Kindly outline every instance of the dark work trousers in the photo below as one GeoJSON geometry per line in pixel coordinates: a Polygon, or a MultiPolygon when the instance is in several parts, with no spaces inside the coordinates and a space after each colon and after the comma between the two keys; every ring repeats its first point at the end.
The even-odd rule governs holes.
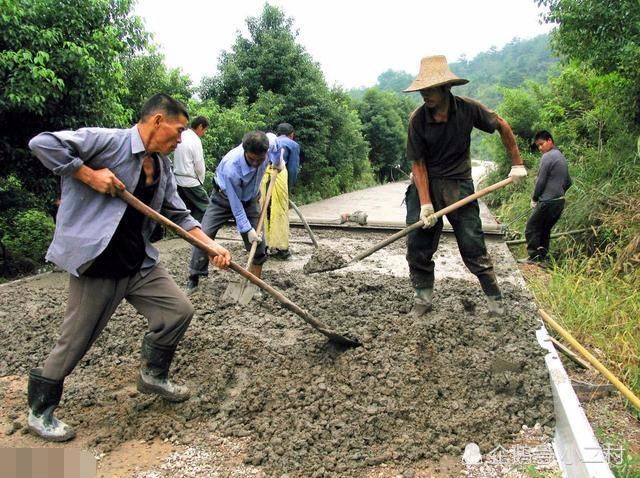
{"type": "Polygon", "coordinates": [[[120,303],[125,299],[141,314],[148,320],[149,329],[145,336],[151,344],[173,347],[177,345],[186,331],[194,313],[192,304],[163,266],[157,265],[143,278],[139,272],[132,276],[119,279],[108,279],[70,275],[69,284],[69,296],[65,315],[57,342],[44,363],[43,376],[55,380],[62,380],[73,370],[99,336],[120,303]]]}
{"type": "MultiPolygon", "coordinates": [[[[201,223],[203,232],[214,240],[219,229],[230,219],[234,218],[228,199],[224,193],[214,190],[211,196],[209,204],[204,215],[201,223]]],[[[191,259],[189,267],[189,273],[190,277],[197,276],[204,276],[208,275],[208,267],[209,259],[207,254],[198,248],[194,247],[192,251],[191,259]]],[[[257,226],[260,214],[259,203],[260,194],[249,201],[243,203],[244,210],[250,223],[255,230],[257,226]]],[[[265,250],[265,241],[262,241],[257,247],[253,262],[253,264],[260,265],[264,263],[267,258],[265,250]]],[[[242,236],[246,250],[249,251],[251,246],[247,233],[243,233],[242,236]]]]}
{"type": "Polygon", "coordinates": [[[200,222],[201,222],[209,202],[209,196],[205,188],[201,185],[193,187],[186,187],[178,186],[177,188],[179,196],[183,199],[187,207],[191,212],[191,216],[200,222]]]}
{"type": "MultiPolygon", "coordinates": [[[[477,276],[485,294],[494,297],[501,297],[491,259],[487,252],[479,212],[478,201],[474,201],[446,215],[453,228],[462,260],[470,272],[477,276]]],[[[407,237],[407,261],[409,266],[411,282],[414,288],[434,288],[434,263],[433,256],[438,247],[443,225],[443,221],[441,217],[433,228],[413,230],[407,237]]],[[[439,210],[474,193],[473,180],[458,180],[439,178],[432,178],[430,182],[430,195],[435,211],[439,210]]],[[[410,225],[420,220],[420,203],[417,189],[412,183],[407,189],[405,198],[407,209],[406,224],[410,225]]]]}
{"type": "Polygon", "coordinates": [[[549,249],[551,230],[560,218],[565,206],[565,199],[555,199],[548,201],[539,201],[533,211],[526,225],[525,234],[527,245],[527,251],[530,259],[534,259],[541,260],[545,258],[549,249]]]}

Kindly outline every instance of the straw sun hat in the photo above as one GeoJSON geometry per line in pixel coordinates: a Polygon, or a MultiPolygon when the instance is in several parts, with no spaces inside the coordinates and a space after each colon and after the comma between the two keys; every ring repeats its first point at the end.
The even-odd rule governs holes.
{"type": "Polygon", "coordinates": [[[417,77],[408,88],[405,89],[404,92],[413,92],[428,88],[449,84],[453,86],[467,84],[468,80],[460,78],[453,74],[449,68],[447,62],[446,57],[441,55],[422,57],[419,73],[417,77]]]}

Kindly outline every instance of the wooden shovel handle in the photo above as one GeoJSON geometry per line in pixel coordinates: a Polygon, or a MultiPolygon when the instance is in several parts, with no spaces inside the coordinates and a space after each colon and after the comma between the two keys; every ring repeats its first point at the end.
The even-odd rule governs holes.
{"type": "MultiPolygon", "coordinates": [[[[182,238],[194,246],[199,248],[211,256],[217,255],[210,245],[191,235],[184,229],[142,202],[126,190],[120,190],[116,189],[118,196],[131,206],[146,216],[163,225],[169,228],[182,238]]],[[[274,297],[286,308],[299,316],[306,322],[327,336],[332,332],[326,325],[310,316],[308,312],[296,305],[280,292],[265,282],[255,276],[235,262],[231,261],[229,268],[274,297]]]]}
{"type": "Polygon", "coordinates": [[[298,207],[296,206],[294,202],[289,199],[289,204],[295,211],[299,217],[304,227],[309,235],[314,247],[317,248],[319,247],[317,240],[308,223],[298,207]]]}
{"type": "MultiPolygon", "coordinates": [[[[501,181],[478,191],[442,209],[435,212],[435,217],[439,218],[461,207],[474,201],[479,198],[505,186],[513,182],[513,178],[509,177],[501,181]]],[[[359,254],[349,261],[349,264],[356,262],[365,258],[382,248],[405,236],[413,231],[423,227],[424,222],[420,220],[386,239],[369,249],[359,254]]]]}

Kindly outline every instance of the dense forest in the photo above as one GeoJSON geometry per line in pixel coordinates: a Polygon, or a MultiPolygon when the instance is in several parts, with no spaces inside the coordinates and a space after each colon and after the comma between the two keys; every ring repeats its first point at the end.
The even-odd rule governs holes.
{"type": "MultiPolygon", "coordinates": [[[[297,40],[295,21],[278,8],[266,3],[260,15],[246,19],[248,35],[238,33],[231,48],[220,56],[218,69],[196,86],[181,70],[168,68],[139,18],[131,15],[133,0],[0,0],[0,222],[1,276],[10,277],[40,268],[54,225],[50,212],[58,194],[56,179],[33,158],[25,145],[37,132],[90,126],[125,127],[132,124],[144,99],[161,90],[184,101],[192,115],[207,115],[212,126],[203,140],[209,175],[221,157],[250,129],[272,130],[282,120],[295,124],[304,155],[299,183],[293,192],[296,200],[306,202],[398,178],[409,169],[404,153],[408,116],[419,102],[415,95],[399,94],[415,76],[407,72],[384,71],[373,87],[349,91],[328,87],[319,66],[297,40]]],[[[614,8],[605,0],[531,0],[547,9],[545,21],[554,25],[553,33],[528,40],[515,39],[500,50],[492,49],[472,59],[460,58],[452,62],[452,71],[472,81],[453,93],[475,97],[498,111],[512,125],[530,175],[526,184],[494,194],[491,203],[504,223],[517,233],[523,230],[539,155],[530,150],[534,131],[547,128],[569,160],[574,184],[567,197],[568,207],[557,229],[589,229],[590,233],[576,239],[554,240],[554,261],[549,280],[535,289],[539,301],[564,318],[577,334],[598,330],[589,340],[618,358],[615,368],[636,390],[640,390],[638,319],[640,312],[640,17],[637,0],[619,0],[614,8]]],[[[497,135],[484,135],[473,145],[476,158],[496,160],[495,179],[506,176],[509,165],[497,135]]]]}

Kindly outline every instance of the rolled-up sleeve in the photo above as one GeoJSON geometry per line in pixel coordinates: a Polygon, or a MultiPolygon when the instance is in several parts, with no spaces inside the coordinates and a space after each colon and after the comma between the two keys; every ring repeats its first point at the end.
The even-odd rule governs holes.
{"type": "Polygon", "coordinates": [[[100,135],[94,134],[87,128],[74,131],[44,132],[31,139],[29,147],[43,165],[55,174],[62,176],[69,176],[81,167],[86,160],[90,158],[102,149],[100,135]]]}

